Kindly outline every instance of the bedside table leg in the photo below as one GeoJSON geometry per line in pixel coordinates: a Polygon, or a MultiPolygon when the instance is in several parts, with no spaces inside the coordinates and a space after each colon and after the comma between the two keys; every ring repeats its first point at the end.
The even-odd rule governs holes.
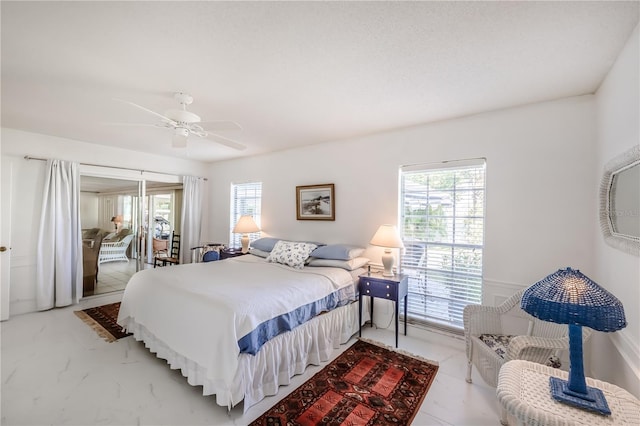
{"type": "Polygon", "coordinates": [[[371,326],[373,329],[373,317],[374,301],[374,297],[370,297],[370,318],[371,326]]]}
{"type": "Polygon", "coordinates": [[[359,337],[361,337],[362,319],[362,295],[360,295],[359,298],[359,317],[358,315],[359,321],[359,337]]]}
{"type": "Polygon", "coordinates": [[[404,299],[404,334],[406,337],[407,333],[407,300],[408,296],[405,296],[404,299]]]}
{"type": "Polygon", "coordinates": [[[398,346],[398,338],[399,312],[399,308],[398,303],[396,300],[395,307],[395,340],[396,338],[395,344],[396,349],[398,346]]]}

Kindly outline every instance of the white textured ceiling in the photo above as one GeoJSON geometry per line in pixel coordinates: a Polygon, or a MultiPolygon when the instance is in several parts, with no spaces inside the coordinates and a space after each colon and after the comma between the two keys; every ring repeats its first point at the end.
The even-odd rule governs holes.
{"type": "Polygon", "coordinates": [[[101,144],[205,161],[212,161],[353,137],[506,107],[595,92],[639,20],[639,2],[126,2],[1,2],[2,126],[101,144]],[[105,125],[110,122],[155,123],[153,116],[112,99],[122,98],[160,112],[175,106],[172,92],[186,91],[196,99],[189,109],[207,120],[232,120],[240,123],[244,130],[219,132],[248,146],[242,152],[191,137],[187,149],[171,148],[171,131],[152,127],[125,127],[105,125]]]}

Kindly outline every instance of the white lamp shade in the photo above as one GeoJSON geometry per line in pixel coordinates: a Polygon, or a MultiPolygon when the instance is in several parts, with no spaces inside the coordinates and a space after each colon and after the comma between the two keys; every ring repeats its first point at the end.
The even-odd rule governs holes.
{"type": "Polygon", "coordinates": [[[371,240],[370,244],[387,248],[404,248],[404,245],[401,239],[398,231],[395,225],[384,224],[386,225],[381,225],[371,240]]]}
{"type": "Polygon", "coordinates": [[[260,229],[250,215],[242,215],[236,224],[232,232],[235,233],[251,233],[260,231],[260,229]]]}

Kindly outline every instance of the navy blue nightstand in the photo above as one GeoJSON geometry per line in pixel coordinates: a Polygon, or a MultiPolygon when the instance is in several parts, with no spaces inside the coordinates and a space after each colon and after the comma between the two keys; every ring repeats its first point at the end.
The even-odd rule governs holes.
{"type": "Polygon", "coordinates": [[[239,248],[226,248],[220,250],[220,260],[223,260],[229,258],[240,256],[247,254],[248,253],[243,253],[241,249],[239,248]]]}
{"type": "Polygon", "coordinates": [[[359,336],[361,336],[362,312],[362,296],[371,296],[370,314],[371,318],[371,324],[373,327],[373,316],[374,298],[382,298],[396,302],[395,317],[395,327],[396,347],[398,347],[399,301],[404,299],[404,335],[407,336],[407,305],[408,283],[408,276],[400,274],[389,277],[385,277],[380,274],[370,273],[359,276],[359,321],[360,327],[359,336]]]}

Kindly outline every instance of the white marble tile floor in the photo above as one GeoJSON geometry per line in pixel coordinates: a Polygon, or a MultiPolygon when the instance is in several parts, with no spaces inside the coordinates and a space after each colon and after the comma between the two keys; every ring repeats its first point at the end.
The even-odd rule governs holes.
{"type": "MultiPolygon", "coordinates": [[[[107,262],[99,265],[98,279],[94,293],[96,295],[123,291],[130,278],[136,271],[136,259],[130,259],[129,262],[122,261],[114,262],[107,262]]],[[[151,268],[154,266],[150,264],[144,264],[145,269],[151,268]]]]}
{"type": "MultiPolygon", "coordinates": [[[[291,385],[281,388],[279,393],[262,401],[244,413],[242,403],[231,410],[216,405],[214,396],[202,396],[200,387],[191,387],[179,371],[171,370],[164,361],[155,357],[142,344],[129,337],[108,344],[73,314],[74,310],[120,301],[120,292],[87,298],[78,306],[16,316],[1,324],[1,425],[247,425],[323,367],[310,366],[303,375],[295,377],[291,385]]],[[[410,328],[408,337],[400,336],[399,348],[439,362],[440,369],[414,421],[413,425],[499,425],[499,410],[494,388],[489,387],[474,373],[474,384],[465,383],[466,362],[463,340],[410,328]]],[[[364,327],[363,337],[394,345],[394,333],[388,330],[364,327]]],[[[334,356],[346,348],[347,343],[334,356]]]]}

